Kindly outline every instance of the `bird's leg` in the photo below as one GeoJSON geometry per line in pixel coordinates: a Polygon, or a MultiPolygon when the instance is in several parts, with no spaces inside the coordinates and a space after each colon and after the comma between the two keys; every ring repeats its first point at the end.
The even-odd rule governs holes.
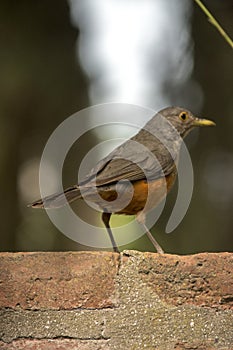
{"type": "Polygon", "coordinates": [[[155,248],[158,254],[164,254],[164,252],[162,248],[155,239],[151,233],[148,229],[145,223],[145,214],[141,212],[136,216],[138,222],[143,226],[146,232],[147,236],[155,248]]]}
{"type": "Polygon", "coordinates": [[[111,241],[114,252],[120,253],[120,252],[114,238],[109,222],[110,222],[111,213],[107,212],[103,212],[102,215],[102,220],[106,228],[111,241]]]}

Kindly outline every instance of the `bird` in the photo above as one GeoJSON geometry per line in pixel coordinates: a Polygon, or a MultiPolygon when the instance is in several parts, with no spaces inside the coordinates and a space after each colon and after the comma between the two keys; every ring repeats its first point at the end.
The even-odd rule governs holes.
{"type": "Polygon", "coordinates": [[[61,193],[56,193],[35,201],[29,205],[33,208],[39,208],[48,209],[61,207],[78,199],[86,199],[96,204],[102,212],[102,220],[107,230],[114,252],[120,252],[111,229],[110,220],[112,214],[135,215],[138,221],[144,228],[149,239],[158,253],[163,255],[164,251],[157,241],[148,229],[145,222],[147,212],[156,207],[163,200],[174,185],[177,175],[177,167],[179,159],[180,150],[183,140],[188,133],[196,127],[212,126],[216,125],[214,121],[197,117],[191,112],[184,108],[175,106],[173,107],[166,107],[158,112],[140,129],[138,133],[117,147],[110,153],[96,164],[86,176],[77,184],[66,189],[61,193]]]}

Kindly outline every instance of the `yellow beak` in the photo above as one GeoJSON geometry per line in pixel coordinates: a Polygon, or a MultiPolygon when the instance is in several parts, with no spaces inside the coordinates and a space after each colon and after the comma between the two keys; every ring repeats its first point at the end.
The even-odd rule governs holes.
{"type": "Polygon", "coordinates": [[[195,118],[194,122],[193,123],[194,126],[214,126],[216,125],[215,122],[211,121],[212,120],[205,119],[195,118]]]}

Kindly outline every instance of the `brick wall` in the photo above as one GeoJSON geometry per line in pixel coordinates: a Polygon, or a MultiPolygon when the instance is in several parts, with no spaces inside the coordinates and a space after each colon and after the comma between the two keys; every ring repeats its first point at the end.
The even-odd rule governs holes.
{"type": "Polygon", "coordinates": [[[206,253],[188,256],[162,255],[132,251],[126,251],[120,254],[105,252],[70,252],[0,253],[0,306],[1,310],[0,333],[0,349],[62,350],[141,349],[233,349],[233,282],[232,278],[233,254],[227,253],[206,253]]]}

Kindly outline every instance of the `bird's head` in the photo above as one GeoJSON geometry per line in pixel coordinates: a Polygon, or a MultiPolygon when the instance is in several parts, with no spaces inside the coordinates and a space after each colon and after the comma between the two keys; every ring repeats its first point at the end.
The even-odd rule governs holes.
{"type": "Polygon", "coordinates": [[[216,124],[212,121],[207,119],[203,119],[195,117],[191,112],[186,109],[179,107],[169,107],[160,111],[159,114],[160,116],[164,117],[174,126],[181,136],[181,137],[185,137],[194,127],[211,126],[215,126],[216,124]]]}

